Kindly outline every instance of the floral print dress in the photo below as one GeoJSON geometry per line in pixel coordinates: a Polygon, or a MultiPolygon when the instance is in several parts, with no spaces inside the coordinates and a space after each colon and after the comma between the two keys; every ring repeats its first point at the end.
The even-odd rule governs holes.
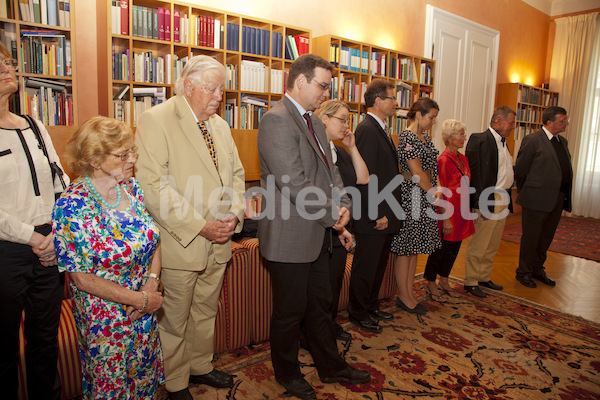
{"type": "MultiPolygon", "coordinates": [[[[76,179],[57,202],[53,212],[53,225],[59,270],[94,274],[131,290],[138,290],[146,281],[153,256],[159,240],[159,231],[143,204],[143,194],[138,182],[133,178],[125,182],[122,186],[130,201],[130,207],[123,211],[104,208],[83,182],[83,178],[76,179]]],[[[77,327],[83,376],[83,399],[154,399],[158,384],[164,383],[162,356],[158,334],[156,313],[148,314],[133,322],[126,313],[126,305],[108,301],[79,290],[71,283],[74,316],[77,327]]]]}

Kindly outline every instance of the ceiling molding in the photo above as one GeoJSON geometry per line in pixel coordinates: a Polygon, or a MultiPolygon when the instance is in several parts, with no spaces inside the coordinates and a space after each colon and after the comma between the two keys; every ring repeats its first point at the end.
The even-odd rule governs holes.
{"type": "Polygon", "coordinates": [[[547,15],[552,17],[554,16],[568,14],[600,8],[600,0],[523,0],[523,1],[547,15]]]}

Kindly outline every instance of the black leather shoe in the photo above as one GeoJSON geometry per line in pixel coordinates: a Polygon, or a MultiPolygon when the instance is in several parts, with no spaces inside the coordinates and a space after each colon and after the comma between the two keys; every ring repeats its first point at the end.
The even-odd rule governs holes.
{"type": "Polygon", "coordinates": [[[365,330],[368,331],[376,333],[380,333],[382,330],[381,326],[379,326],[377,322],[374,321],[369,318],[363,320],[359,320],[351,317],[349,317],[349,320],[355,324],[360,328],[365,330]]]}
{"type": "Polygon", "coordinates": [[[348,365],[345,369],[339,371],[332,376],[324,377],[320,378],[323,383],[328,383],[345,382],[353,384],[360,384],[368,382],[371,380],[371,376],[369,372],[362,370],[357,369],[352,367],[348,365]]]}
{"type": "Polygon", "coordinates": [[[482,298],[486,298],[487,296],[487,294],[481,290],[482,289],[478,286],[464,286],[465,291],[474,295],[475,296],[482,298]]]}
{"type": "Polygon", "coordinates": [[[339,324],[335,323],[334,324],[334,331],[337,340],[348,341],[352,339],[352,335],[349,333],[343,330],[343,329],[339,324]]]}
{"type": "Polygon", "coordinates": [[[217,388],[225,388],[233,386],[233,380],[234,376],[215,369],[209,373],[202,375],[191,375],[189,379],[190,383],[198,384],[202,384],[217,388]]]}
{"type": "Polygon", "coordinates": [[[544,270],[541,274],[533,275],[532,274],[532,278],[538,280],[543,283],[549,286],[554,286],[557,284],[556,283],[552,278],[548,277],[544,270]]]}
{"type": "Polygon", "coordinates": [[[295,396],[301,399],[316,399],[316,392],[304,378],[297,378],[289,380],[281,380],[276,378],[277,382],[284,387],[288,395],[295,396]]]}
{"type": "Polygon", "coordinates": [[[370,310],[369,313],[372,317],[378,320],[383,321],[388,321],[394,319],[394,318],[393,314],[382,311],[378,309],[374,310],[370,310]]]}
{"type": "Polygon", "coordinates": [[[480,287],[481,286],[486,287],[491,289],[500,291],[503,290],[503,286],[494,283],[490,280],[486,282],[478,282],[480,287]]]}
{"type": "Polygon", "coordinates": [[[413,308],[412,309],[407,306],[403,303],[399,297],[396,300],[396,306],[410,313],[422,315],[425,315],[428,311],[428,310],[425,306],[420,303],[419,303],[413,308]]]}
{"type": "Polygon", "coordinates": [[[517,275],[516,278],[520,283],[527,287],[532,288],[536,288],[537,286],[535,282],[528,276],[521,276],[517,275]]]}
{"type": "Polygon", "coordinates": [[[169,400],[193,400],[193,398],[188,388],[179,391],[173,392],[168,392],[168,396],[169,400]]]}

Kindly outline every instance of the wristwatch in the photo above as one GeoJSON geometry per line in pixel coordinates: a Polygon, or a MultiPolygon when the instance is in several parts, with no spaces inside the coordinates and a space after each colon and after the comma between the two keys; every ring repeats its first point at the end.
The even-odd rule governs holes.
{"type": "Polygon", "coordinates": [[[160,280],[159,276],[155,273],[150,273],[149,276],[149,278],[154,278],[156,281],[159,286],[160,284],[160,280]]]}

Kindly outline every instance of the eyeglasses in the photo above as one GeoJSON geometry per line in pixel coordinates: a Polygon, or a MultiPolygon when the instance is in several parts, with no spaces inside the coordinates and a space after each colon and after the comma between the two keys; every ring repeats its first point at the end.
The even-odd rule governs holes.
{"type": "Polygon", "coordinates": [[[329,115],[329,117],[337,119],[343,123],[348,124],[346,125],[350,125],[350,121],[347,119],[342,118],[334,115],[329,115]]]}
{"type": "Polygon", "coordinates": [[[18,66],[18,61],[14,59],[3,59],[5,60],[1,60],[0,63],[7,67],[9,69],[11,69],[16,70],[18,66]]]}
{"type": "Polygon", "coordinates": [[[313,78],[311,78],[311,80],[317,83],[323,90],[324,91],[328,91],[332,85],[324,83],[320,82],[313,78]]]}
{"type": "Polygon", "coordinates": [[[392,100],[396,100],[396,97],[384,96],[379,98],[383,99],[381,100],[385,100],[389,99],[392,100]]]}
{"type": "Polygon", "coordinates": [[[108,153],[109,154],[116,157],[120,158],[121,161],[124,162],[126,161],[132,156],[137,159],[139,155],[137,152],[137,147],[134,147],[120,154],[108,153]]]}
{"type": "Polygon", "coordinates": [[[563,119],[557,119],[554,121],[561,124],[565,123],[569,123],[570,121],[570,119],[569,118],[565,118],[563,119]]]}

